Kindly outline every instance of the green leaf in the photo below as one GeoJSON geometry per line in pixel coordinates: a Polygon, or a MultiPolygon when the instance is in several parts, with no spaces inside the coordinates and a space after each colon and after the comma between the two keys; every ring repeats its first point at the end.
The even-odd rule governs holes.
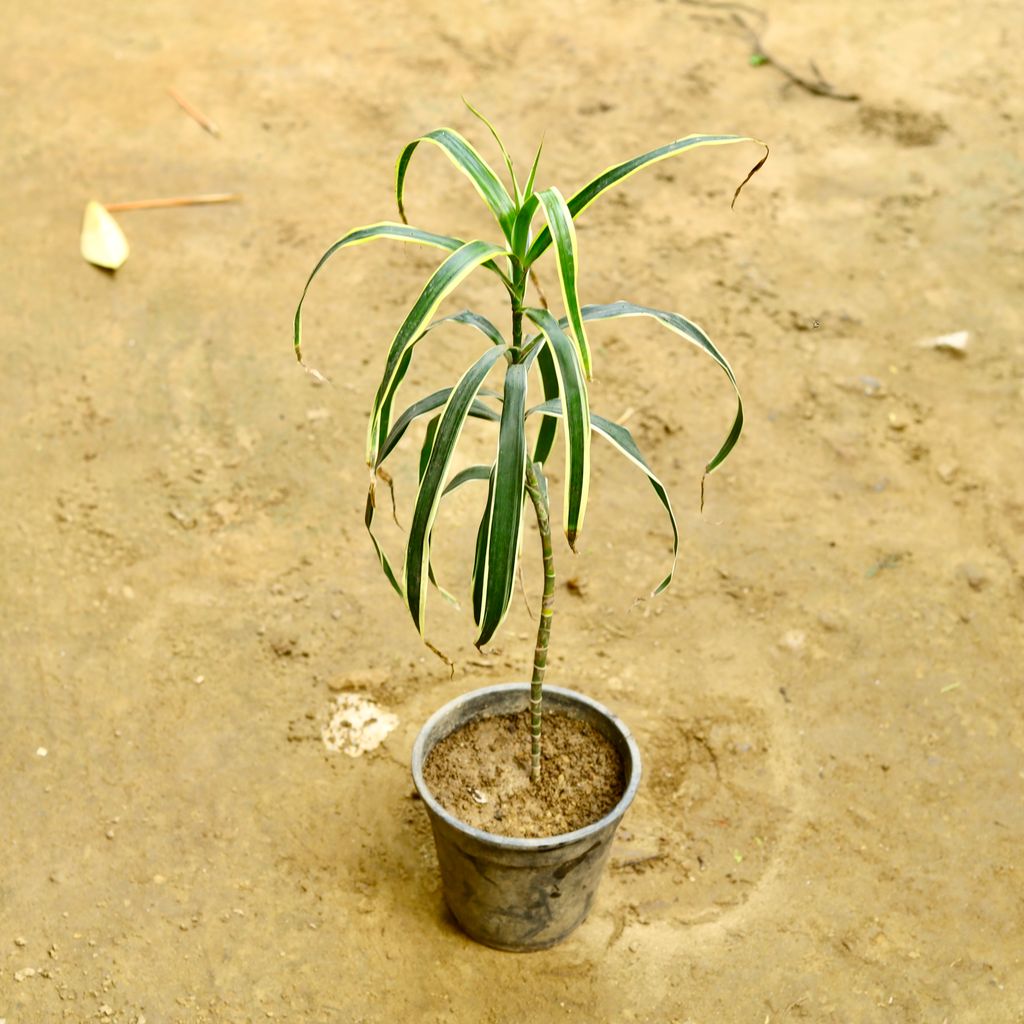
{"type": "Polygon", "coordinates": [[[513,252],[520,261],[524,261],[530,241],[530,230],[533,218],[541,202],[537,195],[531,195],[524,202],[517,215],[513,225],[511,241],[511,248],[513,252]]]}
{"type": "Polygon", "coordinates": [[[543,147],[543,138],[538,147],[525,188],[523,192],[523,201],[528,200],[533,194],[533,190],[536,176],[543,147]]]}
{"type": "MultiPolygon", "coordinates": [[[[415,419],[444,405],[451,392],[452,388],[443,388],[414,403],[406,409],[396,421],[380,449],[374,468],[381,465],[401,440],[409,426],[415,419]]],[[[482,402],[476,399],[470,409],[469,416],[493,421],[500,421],[500,415],[482,402]]],[[[482,388],[480,394],[495,394],[482,388]]]]}
{"type": "MultiPolygon", "coordinates": [[[[431,233],[404,224],[381,222],[353,230],[331,245],[321,257],[308,278],[299,301],[294,318],[294,348],[297,360],[301,363],[301,311],[310,285],[325,263],[340,249],[379,239],[389,239],[426,245],[454,252],[467,244],[458,238],[431,233]]],[[[508,277],[494,262],[489,260],[482,265],[500,278],[508,291],[512,293],[512,284],[508,277]]]]}
{"type": "MultiPolygon", "coordinates": [[[[673,534],[673,557],[671,569],[667,575],[652,592],[653,597],[665,590],[672,581],[678,554],[679,538],[677,522],[665,487],[650,467],[640,451],[628,429],[593,413],[591,423],[593,431],[607,440],[622,454],[646,474],[661,503],[669,515],[673,534]]],[[[544,403],[529,410],[528,414],[541,413],[547,416],[562,417],[561,400],[555,399],[544,403]]]]}
{"type": "Polygon", "coordinates": [[[575,346],[552,315],[547,310],[528,308],[523,311],[540,329],[552,351],[559,392],[563,399],[566,413],[562,420],[566,451],[566,476],[563,505],[563,525],[569,545],[575,552],[575,542],[583,524],[589,492],[591,426],[586,385],[575,346]]]}
{"type": "Polygon", "coordinates": [[[549,232],[554,239],[559,277],[565,310],[578,351],[583,371],[588,380],[592,377],[591,357],[580,308],[578,293],[578,249],[573,217],[562,195],[557,188],[552,187],[537,194],[546,216],[549,232]]]}
{"type": "MultiPolygon", "coordinates": [[[[743,186],[764,163],[768,155],[768,148],[762,141],[749,137],[726,135],[707,135],[695,134],[686,137],[609,168],[583,187],[568,200],[568,208],[572,217],[576,217],[602,194],[644,167],[681,153],[707,146],[727,145],[746,142],[751,142],[765,147],[765,155],[754,167],[737,189],[733,199],[733,204],[743,186]]],[[[550,229],[545,227],[531,246],[527,258],[527,263],[532,263],[550,246],[552,239],[550,229]]]]}
{"type": "Polygon", "coordinates": [[[420,143],[429,142],[441,148],[456,167],[468,177],[498,222],[504,236],[509,239],[515,214],[515,204],[494,172],[467,140],[452,129],[442,128],[431,132],[409,143],[400,154],[396,169],[396,196],[400,216],[405,222],[404,195],[404,183],[409,163],[414,152],[420,143]]]}
{"type": "MultiPolygon", "coordinates": [[[[558,378],[553,355],[548,345],[540,345],[536,352],[536,357],[542,380],[543,391],[545,400],[558,398],[559,394],[558,378]]],[[[532,461],[536,464],[544,465],[553,447],[558,427],[557,418],[545,416],[542,420],[536,439],[532,461]]]]}
{"type": "Polygon", "coordinates": [[[622,301],[604,305],[590,305],[583,308],[582,312],[584,320],[591,321],[637,316],[648,317],[666,327],[711,357],[725,372],[736,394],[737,409],[731,429],[720,449],[706,466],[705,472],[710,474],[725,460],[739,439],[743,424],[743,406],[737,382],[731,367],[706,334],[698,325],[676,313],[645,307],[622,301]]]}
{"type": "Polygon", "coordinates": [[[478,648],[490,639],[506,616],[513,588],[521,536],[526,452],[525,421],[525,402],[527,390],[527,368],[520,363],[509,366],[506,372],[502,414],[487,535],[486,555],[483,568],[482,604],[478,621],[479,633],[475,642],[478,648]]]}
{"type": "Polygon", "coordinates": [[[506,345],[488,349],[466,372],[452,390],[444,407],[417,495],[408,538],[403,576],[406,605],[421,636],[424,632],[427,589],[425,585],[429,575],[430,536],[450,463],[471,407],[488,373],[507,350],[506,345]]]}
{"type": "Polygon", "coordinates": [[[486,560],[488,543],[488,534],[493,503],[494,481],[494,467],[492,467],[488,476],[489,481],[488,492],[484,510],[478,528],[475,546],[474,561],[472,574],[474,622],[480,623],[483,597],[484,575],[484,568],[486,560]]]}
{"type": "Polygon", "coordinates": [[[406,355],[426,333],[423,328],[431,319],[441,303],[476,267],[498,255],[506,255],[505,251],[484,241],[471,241],[452,253],[432,275],[395,336],[389,350],[384,374],[374,400],[367,435],[367,464],[372,466],[376,460],[378,451],[389,430],[388,413],[388,401],[401,382],[404,375],[400,370],[406,355]]]}
{"type": "Polygon", "coordinates": [[[372,529],[372,523],[375,509],[374,490],[371,485],[367,498],[364,516],[364,521],[383,571],[389,582],[399,596],[404,596],[402,587],[387,557],[376,538],[372,529]]]}
{"type": "Polygon", "coordinates": [[[331,245],[321,257],[306,282],[294,318],[294,347],[297,357],[301,363],[301,310],[311,283],[326,262],[339,250],[343,248],[385,238],[408,242],[413,242],[453,251],[462,247],[465,243],[455,238],[423,231],[406,225],[388,222],[382,222],[353,230],[331,245]]]}
{"type": "Polygon", "coordinates": [[[474,465],[462,470],[454,476],[444,489],[442,497],[446,495],[468,482],[480,480],[489,480],[492,472],[493,466],[485,465],[474,465]]]}
{"type": "Polygon", "coordinates": [[[470,112],[486,126],[500,149],[513,186],[515,206],[520,206],[521,196],[512,161],[503,143],[492,123],[463,96],[464,103],[470,112]]]}

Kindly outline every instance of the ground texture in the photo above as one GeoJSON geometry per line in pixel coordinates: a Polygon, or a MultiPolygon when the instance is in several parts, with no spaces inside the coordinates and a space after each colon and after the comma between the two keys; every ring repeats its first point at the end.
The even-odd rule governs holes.
{"type": "MultiPolygon", "coordinates": [[[[802,75],[810,58],[851,102],[815,96],[750,58],[750,42],[724,8],[683,3],[150,3],[99,3],[18,5],[5,20],[0,208],[5,254],[0,323],[3,501],[0,505],[0,1017],[6,1024],[391,1021],[840,1022],[996,1024],[1024,1021],[1024,639],[1024,314],[1024,108],[1017,4],[942,0],[771,3],[763,47],[802,75]],[[571,190],[611,163],[692,131],[737,132],[768,139],[774,154],[730,212],[731,192],[758,154],[754,146],[704,150],[636,178],[580,219],[582,289],[589,302],[624,298],[681,311],[705,326],[733,361],[748,404],[747,433],[700,503],[699,475],[732,415],[727,384],[713,365],[642,324],[595,326],[594,409],[626,421],[676,500],[683,551],[675,585],[657,601],[634,603],[664,574],[671,538],[652,492],[629,464],[597,445],[591,511],[577,557],[563,546],[549,677],[609,704],[631,724],[645,757],[645,784],[624,824],[592,919],[560,949],[519,958],[472,945],[445,914],[421,805],[412,800],[407,760],[419,723],[459,691],[526,676],[532,623],[519,598],[494,650],[474,651],[469,612],[431,603],[430,638],[456,661],[455,676],[421,644],[380,574],[363,526],[363,424],[388,341],[434,257],[381,244],[342,254],[311,295],[306,353],[334,383],[319,387],[291,358],[290,315],[312,262],[347,227],[393,217],[392,163],[405,141],[445,123],[485,139],[461,105],[463,93],[489,114],[523,163],[546,132],[540,182],[571,190]],[[240,191],[239,205],[121,214],[133,255],[113,277],[82,262],[76,238],[84,203],[208,191],[240,191]],[[366,694],[400,719],[381,747],[356,759],[325,748],[319,729],[337,692],[366,694]],[[205,133],[168,97],[173,86],[220,125],[221,139],[205,133]],[[920,346],[920,341],[968,330],[965,356],[920,346]]],[[[436,151],[423,151],[411,167],[409,217],[425,228],[469,234],[487,230],[471,189],[436,151]]],[[[436,540],[442,583],[460,587],[480,494],[448,502],[436,540]]],[[[477,345],[455,330],[429,341],[438,366],[409,380],[423,389],[452,379],[477,345]]],[[[461,290],[460,303],[497,309],[482,278],[461,290]]],[[[416,477],[412,459],[395,464],[400,503],[416,477]]],[[[532,607],[539,602],[539,559],[525,573],[532,607]]],[[[484,432],[469,435],[468,457],[488,450],[484,432]]]]}

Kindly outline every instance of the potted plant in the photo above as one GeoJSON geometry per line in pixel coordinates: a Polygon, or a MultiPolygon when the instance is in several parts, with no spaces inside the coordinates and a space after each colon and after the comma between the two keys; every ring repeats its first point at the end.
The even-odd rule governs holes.
{"type": "MultiPolygon", "coordinates": [[[[578,250],[574,220],[598,197],[643,167],[696,148],[758,141],[733,135],[691,135],[609,168],[566,200],[557,188],[535,189],[540,147],[522,187],[494,126],[470,107],[496,140],[510,178],[511,192],[468,141],[450,128],[437,129],[408,144],[397,159],[396,190],[400,222],[381,222],[349,232],[326,251],[309,277],[294,319],[294,346],[301,363],[301,310],[311,282],[334,252],[379,238],[419,243],[446,253],[392,339],[367,426],[366,461],[372,472],[364,519],[385,577],[402,600],[422,638],[429,588],[436,585],[430,554],[432,532],[443,496],[473,482],[486,494],[475,542],[471,598],[479,648],[490,640],[508,613],[528,509],[532,511],[540,537],[544,582],[531,682],[488,687],[463,696],[440,710],[423,726],[413,752],[413,779],[431,818],[447,901],[466,933],[490,946],[518,950],[545,948],[561,940],[586,918],[614,832],[640,785],[640,757],[629,731],[611,712],[585,696],[544,684],[555,588],[550,502],[544,468],[561,433],[565,458],[561,519],[568,545],[574,552],[587,509],[592,434],[606,440],[646,476],[669,517],[673,536],[673,565],[653,593],[663,592],[672,579],[679,536],[668,494],[625,427],[591,412],[588,391],[593,362],[588,325],[615,318],[647,317],[714,358],[736,389],[732,369],[701,328],[681,315],[623,301],[582,306],[577,288],[578,250]],[[498,223],[499,241],[464,240],[408,226],[403,193],[411,157],[422,142],[438,147],[470,181],[498,223]],[[416,419],[429,416],[419,456],[419,478],[401,569],[394,565],[373,533],[377,479],[389,480],[383,465],[416,419]],[[472,328],[482,336],[481,352],[454,384],[417,400],[396,417],[394,401],[421,341],[445,322],[472,328]],[[434,319],[443,301],[478,268],[491,275],[510,303],[509,334],[471,309],[434,319]],[[498,427],[493,461],[450,472],[463,427],[473,417],[498,427]],[[551,248],[564,316],[551,313],[535,278],[536,262],[551,248]],[[538,380],[543,401],[531,406],[527,396],[531,374],[538,380]],[[540,301],[526,298],[531,281],[540,301]]],[[[729,455],[742,429],[742,406],[737,389],[737,412],[725,441],[705,469],[709,474],[729,455]]],[[[732,201],[768,156],[766,152],[740,185],[732,201]]]]}

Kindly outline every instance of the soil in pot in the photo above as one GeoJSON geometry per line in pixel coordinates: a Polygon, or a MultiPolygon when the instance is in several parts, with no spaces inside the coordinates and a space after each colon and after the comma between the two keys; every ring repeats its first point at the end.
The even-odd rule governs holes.
{"type": "Polygon", "coordinates": [[[566,714],[544,714],[541,779],[535,785],[530,783],[530,714],[526,709],[520,713],[476,719],[436,744],[424,764],[424,779],[432,794],[448,812],[467,824],[490,833],[509,837],[538,838],[564,834],[594,823],[614,808],[624,792],[624,775],[621,760],[613,745],[590,725],[566,714]]]}

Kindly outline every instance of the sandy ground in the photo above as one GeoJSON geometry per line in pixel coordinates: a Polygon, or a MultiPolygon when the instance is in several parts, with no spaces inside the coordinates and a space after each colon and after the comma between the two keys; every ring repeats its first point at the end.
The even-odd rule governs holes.
{"type": "MultiPolygon", "coordinates": [[[[859,103],[817,98],[748,63],[748,42],[716,12],[676,2],[536,4],[100,3],[10,7],[0,81],[4,245],[0,337],[2,411],[0,778],[0,1018],[10,1024],[103,1020],[115,1022],[404,1021],[885,1022],[1024,1022],[1024,695],[1024,442],[1022,77],[1019,10],[1013,2],[771,2],[766,47],[801,71],[810,57],[859,103]],[[431,636],[459,662],[454,678],[421,644],[380,575],[362,526],[364,421],[387,341],[434,257],[381,244],[341,256],[310,302],[308,358],[335,381],[319,388],[291,359],[290,315],[311,263],[345,228],[394,215],[390,176],[399,147],[422,131],[448,123],[488,145],[459,102],[463,93],[489,113],[523,163],[546,132],[540,182],[571,190],[608,164],[692,131],[733,131],[769,139],[774,155],[730,213],[730,192],[758,154],[749,147],[701,152],[637,178],[581,219],[582,287],[590,302],[623,298],[679,310],[704,324],[734,362],[749,408],[747,433],[699,506],[699,471],[730,420],[729,390],[713,366],[640,325],[595,327],[595,409],[628,421],[680,508],[684,550],[676,585],[656,602],[633,604],[663,572],[671,540],[653,494],[628,465],[600,448],[581,554],[555,553],[576,588],[559,590],[549,677],[614,706],[638,734],[647,769],[591,920],[561,948],[529,956],[502,955],[467,942],[446,914],[406,761],[418,726],[440,703],[473,686],[525,676],[531,623],[519,599],[495,653],[478,656],[467,612],[431,604],[431,636]],[[84,203],[227,189],[245,194],[239,206],[121,214],[134,253],[114,277],[83,263],[76,242],[84,203]],[[337,690],[368,693],[400,719],[382,747],[357,759],[326,750],[318,728],[337,690]],[[167,96],[174,85],[223,129],[207,136],[167,96]],[[923,338],[969,330],[964,357],[918,347],[923,338]]],[[[411,170],[409,216],[424,227],[467,234],[486,230],[470,189],[436,152],[422,153],[411,170]]],[[[453,499],[438,537],[443,580],[458,585],[477,508],[453,499]]],[[[431,342],[441,380],[457,372],[474,345],[455,331],[431,342]]],[[[494,300],[483,278],[464,287],[458,305],[494,300]]]]}

